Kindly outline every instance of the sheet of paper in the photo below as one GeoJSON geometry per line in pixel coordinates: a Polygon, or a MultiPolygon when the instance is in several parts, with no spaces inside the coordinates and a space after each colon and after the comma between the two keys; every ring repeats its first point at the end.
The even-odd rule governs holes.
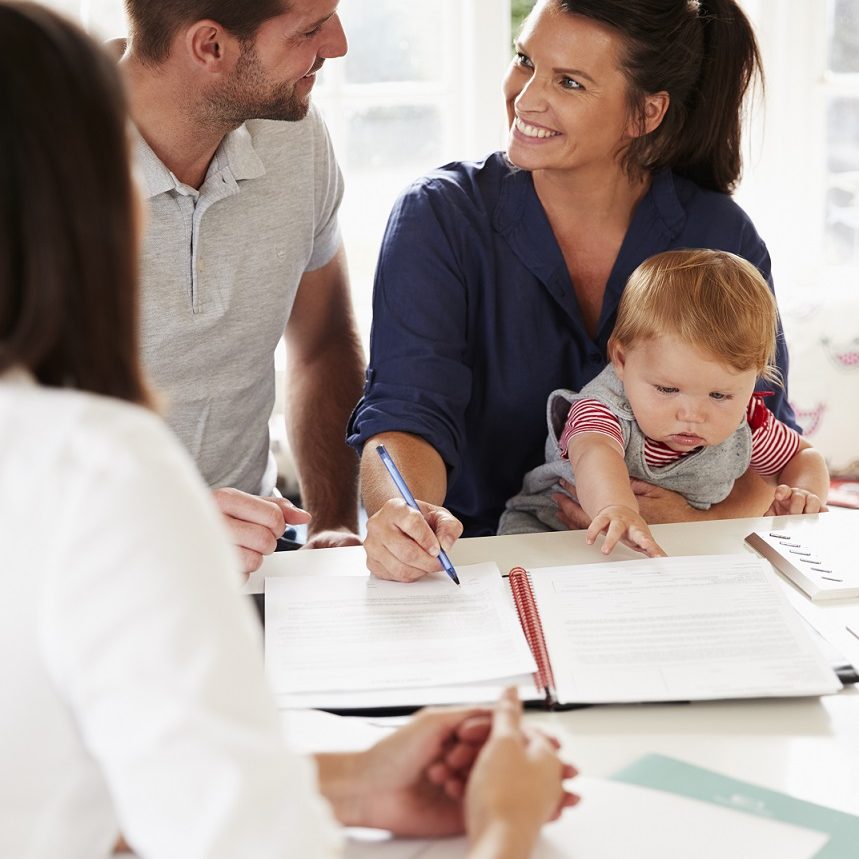
{"type": "Polygon", "coordinates": [[[340,691],[318,691],[274,694],[280,710],[315,708],[337,711],[392,708],[413,708],[426,705],[492,705],[506,687],[513,686],[518,689],[520,700],[524,702],[545,702],[544,691],[536,687],[533,674],[527,674],[485,682],[426,687],[405,687],[394,689],[340,691]]]}
{"type": "Polygon", "coordinates": [[[536,668],[508,593],[508,587],[494,564],[464,566],[458,570],[462,586],[457,588],[442,572],[409,585],[353,576],[324,577],[310,576],[266,578],[266,670],[277,695],[314,692],[344,692],[428,687],[485,681],[533,672],[536,668]]]}
{"type": "Polygon", "coordinates": [[[739,555],[660,558],[572,567],[541,568],[530,571],[555,677],[558,699],[561,703],[662,701],[822,694],[837,691],[842,686],[800,620],[777,588],[768,564],[748,554],[739,555]]]}
{"type": "Polygon", "coordinates": [[[856,859],[859,836],[859,816],[803,800],[790,795],[673,758],[657,754],[648,754],[630,763],[612,776],[612,781],[659,791],[701,801],[768,820],[780,822],[826,834],[830,837],[824,849],[815,855],[821,859],[856,859]]]}
{"type": "MultiPolygon", "coordinates": [[[[723,807],[655,790],[604,780],[579,777],[571,784],[583,799],[578,806],[565,812],[560,821],[545,826],[531,859],[619,859],[624,856],[639,859],[666,859],[670,857],[694,857],[698,859],[761,859],[766,856],[781,859],[811,859],[829,841],[826,834],[728,809],[723,807]]],[[[369,841],[359,835],[347,842],[346,859],[462,859],[466,854],[467,846],[464,838],[431,842],[369,841]]]]}

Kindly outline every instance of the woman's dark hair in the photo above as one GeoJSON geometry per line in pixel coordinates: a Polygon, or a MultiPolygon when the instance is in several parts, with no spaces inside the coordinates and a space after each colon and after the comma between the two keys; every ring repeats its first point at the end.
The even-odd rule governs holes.
{"type": "Polygon", "coordinates": [[[135,197],[130,174],[125,97],[114,65],[94,42],[72,23],[34,3],[0,1],[0,303],[0,373],[14,367],[27,368],[43,385],[76,388],[140,403],[147,403],[147,390],[141,374],[138,355],[137,264],[135,197]]]}
{"type": "Polygon", "coordinates": [[[250,40],[263,22],[288,10],[288,3],[283,0],[205,0],[124,0],[131,30],[130,38],[137,56],[144,62],[153,65],[161,64],[169,55],[171,42],[182,25],[205,19],[215,20],[242,41],[250,40]]]}
{"type": "Polygon", "coordinates": [[[734,0],[556,0],[564,11],[596,20],[619,31],[625,44],[621,63],[629,84],[630,114],[643,120],[644,97],[664,90],[670,97],[670,105],[658,129],[632,141],[624,153],[624,164],[630,173],[668,168],[706,188],[730,194],[741,176],[741,131],[743,98],[756,72],[763,78],[760,56],[752,26],[734,0]]]}

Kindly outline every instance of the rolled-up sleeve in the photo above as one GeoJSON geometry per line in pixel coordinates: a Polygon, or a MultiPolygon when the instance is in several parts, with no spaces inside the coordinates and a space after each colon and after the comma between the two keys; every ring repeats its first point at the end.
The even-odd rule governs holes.
{"type": "Polygon", "coordinates": [[[470,276],[467,261],[468,218],[449,195],[457,193],[454,187],[445,188],[442,180],[430,178],[418,181],[403,194],[394,207],[382,243],[374,287],[370,366],[367,372],[364,394],[350,421],[348,440],[358,451],[375,434],[394,431],[416,434],[432,444],[452,472],[458,468],[465,442],[465,411],[471,397],[472,375],[468,323],[470,276]]]}

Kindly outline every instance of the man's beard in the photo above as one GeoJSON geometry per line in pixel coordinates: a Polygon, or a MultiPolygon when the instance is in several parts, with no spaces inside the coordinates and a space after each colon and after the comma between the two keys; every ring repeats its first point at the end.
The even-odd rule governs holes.
{"type": "MultiPolygon", "coordinates": [[[[233,74],[219,88],[210,90],[206,97],[204,117],[214,124],[235,128],[250,119],[261,119],[287,121],[300,121],[306,116],[310,105],[309,96],[299,97],[296,93],[294,84],[287,83],[273,84],[269,82],[252,42],[246,42],[243,46],[233,74]]],[[[322,60],[317,65],[321,68],[322,60]]]]}

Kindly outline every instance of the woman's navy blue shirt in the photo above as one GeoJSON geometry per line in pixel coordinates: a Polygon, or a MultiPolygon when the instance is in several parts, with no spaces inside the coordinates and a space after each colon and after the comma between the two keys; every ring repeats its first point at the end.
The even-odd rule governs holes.
{"type": "MultiPolygon", "coordinates": [[[[655,174],[649,191],[637,208],[609,277],[595,339],[587,335],[562,253],[534,189],[531,173],[512,168],[500,152],[479,163],[452,163],[420,179],[404,192],[392,211],[381,248],[374,289],[370,363],[363,396],[350,419],[348,441],[357,449],[378,432],[401,431],[422,437],[436,449],[448,467],[447,508],[463,521],[467,537],[494,534],[506,500],[519,490],[524,473],[543,462],[546,398],[556,388],[580,389],[604,368],[619,300],[628,276],[643,260],[662,251],[684,248],[709,248],[733,252],[754,264],[772,286],[769,253],[747,215],[726,195],[707,191],[667,170],[655,174]]],[[[767,400],[771,410],[790,426],[797,427],[784,389],[767,400]]],[[[778,365],[787,380],[788,357],[779,323],[778,365]]]]}

